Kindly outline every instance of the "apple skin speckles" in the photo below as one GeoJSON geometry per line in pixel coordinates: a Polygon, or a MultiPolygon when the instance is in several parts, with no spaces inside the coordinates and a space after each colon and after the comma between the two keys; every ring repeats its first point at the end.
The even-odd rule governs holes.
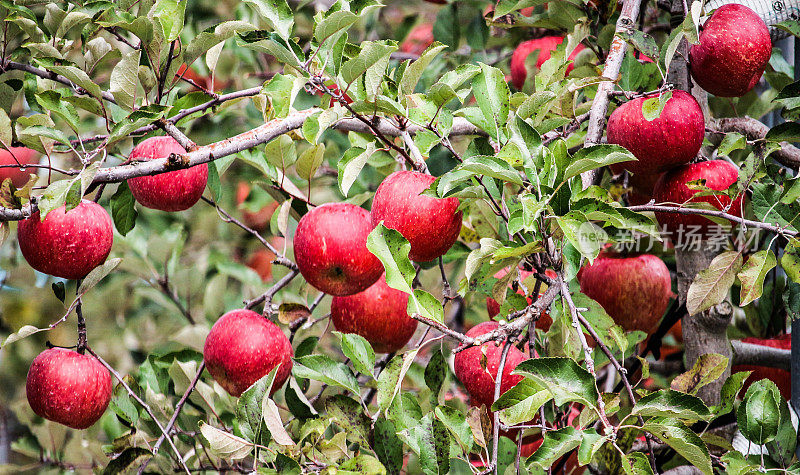
{"type": "Polygon", "coordinates": [[[275,393],[285,382],[291,372],[293,351],[291,344],[280,328],[269,320],[250,310],[241,309],[227,312],[214,324],[205,342],[203,354],[207,369],[214,379],[231,395],[238,397],[253,384],[279,365],[270,394],[275,393]]]}
{"type": "Polygon", "coordinates": [[[299,269],[306,281],[320,291],[336,296],[351,295],[365,290],[379,279],[383,272],[383,266],[379,259],[366,248],[366,240],[373,227],[370,220],[369,212],[355,205],[344,203],[328,203],[315,208],[302,217],[298,224],[293,243],[295,258],[299,269]]]}
{"type": "Polygon", "coordinates": [[[75,351],[59,348],[52,348],[42,352],[33,360],[28,373],[26,384],[26,393],[29,404],[35,413],[44,418],[74,429],[85,429],[96,423],[108,407],[112,393],[112,384],[110,372],[95,357],[80,354],[75,351]]]}
{"type": "Polygon", "coordinates": [[[704,24],[699,39],[699,44],[690,46],[689,61],[692,78],[705,90],[719,97],[740,97],[752,89],[759,81],[771,56],[772,46],[768,27],[754,11],[743,5],[733,3],[720,6],[704,24]]]}
{"type": "MultiPolygon", "coordinates": [[[[163,211],[172,212],[183,211],[193,206],[200,198],[207,184],[208,172],[208,165],[204,163],[187,169],[178,170],[151,176],[145,176],[129,179],[128,184],[133,195],[137,202],[146,207],[163,211]]],[[[129,159],[144,161],[168,157],[171,153],[180,154],[186,153],[182,146],[170,136],[158,136],[147,139],[134,148],[130,155],[129,159]]]]}
{"type": "Polygon", "coordinates": [[[67,279],[77,279],[85,277],[91,270],[105,262],[110,252],[113,242],[113,225],[110,217],[103,207],[91,201],[83,200],[76,207],[67,213],[64,206],[49,212],[43,222],[38,211],[18,224],[18,239],[21,251],[29,265],[40,272],[67,279]]]}
{"type": "Polygon", "coordinates": [[[459,202],[457,198],[438,199],[433,197],[420,195],[436,178],[432,176],[413,171],[398,171],[388,176],[377,189],[373,202],[371,214],[373,227],[382,222],[386,227],[399,231],[411,244],[409,259],[420,262],[431,261],[445,254],[457,239],[461,228],[462,212],[458,210],[459,202]]]}

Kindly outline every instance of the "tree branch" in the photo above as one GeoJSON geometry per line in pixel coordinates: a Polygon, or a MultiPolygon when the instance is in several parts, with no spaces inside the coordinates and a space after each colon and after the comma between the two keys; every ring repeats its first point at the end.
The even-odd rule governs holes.
{"type": "Polygon", "coordinates": [[[687,208],[664,205],[655,205],[645,204],[647,205],[630,206],[628,209],[632,211],[652,211],[663,212],[687,215],[700,215],[717,217],[727,219],[743,225],[763,229],[778,234],[790,237],[798,236],[798,232],[786,228],[768,224],[743,218],[721,211],[693,208],[687,208]]]}
{"type": "MultiPolygon", "coordinates": [[[[712,142],[717,143],[721,142],[726,132],[737,132],[743,134],[749,141],[763,140],[770,128],[756,119],[748,117],[742,117],[740,118],[724,118],[710,121],[709,138],[712,142]]],[[[800,169],[800,149],[786,142],[780,142],[781,149],[773,152],[770,156],[783,165],[796,170],[800,169]]]]}
{"type": "MultiPolygon", "coordinates": [[[[4,66],[0,62],[0,67],[5,70],[18,70],[33,74],[42,78],[57,82],[71,88],[81,95],[91,96],[88,91],[76,85],[71,81],[65,77],[52,72],[29,65],[12,61],[6,61],[4,66]]],[[[116,101],[111,93],[104,91],[101,93],[103,99],[112,103],[116,104],[116,101]]]]}
{"type": "MultiPolygon", "coordinates": [[[[600,83],[591,107],[587,132],[585,140],[585,146],[595,145],[600,143],[605,125],[609,102],[609,94],[613,89],[618,78],[620,70],[627,46],[626,42],[620,35],[615,35],[607,55],[602,76],[607,79],[600,83]]],[[[637,0],[628,0],[623,3],[622,10],[616,25],[616,34],[633,29],[638,16],[641,2],[637,0]]],[[[580,175],[584,189],[594,184],[599,176],[599,170],[593,170],[580,175]]]]}
{"type": "Polygon", "coordinates": [[[754,344],[744,342],[736,340],[731,340],[731,346],[733,351],[732,360],[732,365],[749,365],[770,367],[783,369],[789,371],[791,370],[791,350],[775,348],[754,344]]]}

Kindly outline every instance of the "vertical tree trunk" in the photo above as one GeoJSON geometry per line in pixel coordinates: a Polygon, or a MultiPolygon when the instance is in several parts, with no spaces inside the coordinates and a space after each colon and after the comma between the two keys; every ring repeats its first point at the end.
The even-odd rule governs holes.
{"type": "MultiPolygon", "coordinates": [[[[732,316],[732,307],[728,302],[724,302],[709,310],[696,315],[685,315],[682,324],[686,368],[692,368],[699,357],[704,354],[715,353],[721,354],[729,359],[729,364],[724,374],[717,380],[700,389],[698,395],[706,404],[719,404],[721,386],[730,374],[730,359],[733,353],[726,332],[732,316]]],[[[676,249],[676,260],[678,276],[678,299],[685,305],[688,289],[698,272],[707,268],[713,259],[721,251],[720,246],[709,246],[705,243],[699,250],[676,249]]],[[[705,92],[697,86],[691,87],[686,60],[688,56],[688,43],[684,40],[670,66],[668,74],[668,81],[675,84],[676,88],[691,91],[700,104],[707,121],[711,118],[705,92]]],[[[682,0],[677,0],[673,5],[680,5],[679,12],[683,10],[682,0]]],[[[691,6],[693,0],[688,0],[687,4],[691,6]]]]}

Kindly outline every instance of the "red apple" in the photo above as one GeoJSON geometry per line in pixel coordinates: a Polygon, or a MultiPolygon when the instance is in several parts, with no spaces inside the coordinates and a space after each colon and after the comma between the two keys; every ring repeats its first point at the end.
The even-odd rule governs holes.
{"type": "Polygon", "coordinates": [[[629,177],[629,185],[631,189],[628,193],[628,203],[631,205],[643,205],[649,203],[653,197],[655,184],[661,176],[660,172],[659,174],[631,174],[629,177]]]}
{"type": "Polygon", "coordinates": [[[458,210],[459,202],[457,198],[441,199],[419,195],[434,181],[435,177],[414,171],[398,171],[388,176],[379,186],[374,197],[371,214],[373,227],[382,221],[386,227],[399,231],[411,243],[410,259],[421,262],[433,260],[443,255],[456,241],[461,229],[462,212],[458,210]]]}
{"type": "MultiPolygon", "coordinates": [[[[782,396],[787,400],[791,398],[791,373],[784,369],[750,365],[734,365],[731,370],[732,372],[749,371],[754,371],[745,382],[742,391],[741,395],[747,390],[752,383],[764,379],[768,379],[774,382],[780,391],[782,396]]],[[[742,342],[780,349],[791,350],[791,333],[768,339],[762,339],[751,337],[742,339],[742,342]]]]}
{"type": "MultiPolygon", "coordinates": [[[[656,203],[673,203],[679,205],[688,202],[706,202],[720,210],[728,208],[728,213],[738,217],[742,215],[743,199],[740,195],[731,205],[731,198],[725,195],[713,195],[694,197],[699,191],[690,189],[686,183],[704,179],[706,187],[715,190],[725,190],[738,181],[738,170],[732,163],[722,160],[712,160],[682,166],[666,173],[661,176],[655,185],[654,196],[656,203]]],[[[684,215],[666,212],[655,212],[658,222],[671,234],[685,233],[695,233],[708,237],[716,228],[713,222],[700,215],[684,215]]],[[[673,236],[673,240],[680,241],[673,236]]]]}
{"type": "Polygon", "coordinates": [[[262,231],[266,229],[272,216],[279,205],[274,200],[257,211],[249,211],[245,206],[245,202],[251,193],[251,186],[243,181],[237,184],[236,195],[236,205],[241,210],[242,220],[247,226],[257,231],[262,231]]]}
{"type": "MultiPolygon", "coordinates": [[[[497,301],[490,297],[486,297],[487,312],[490,318],[496,317],[500,311],[500,305],[497,301]]],[[[548,312],[543,312],[536,324],[536,328],[546,331],[551,327],[552,319],[548,312]]],[[[530,277],[534,275],[533,271],[520,270],[520,279],[525,282],[530,277]]],[[[505,276],[508,271],[504,269],[495,274],[494,277],[499,279],[505,276]]],[[[555,278],[557,277],[554,271],[547,269],[545,273],[548,277],[555,278]]],[[[544,283],[539,293],[540,298],[548,286],[544,283]]],[[[528,305],[533,304],[533,298],[527,296],[528,305]]],[[[516,292],[521,295],[525,295],[523,290],[520,287],[516,292]]],[[[532,291],[533,287],[527,290],[532,291]]],[[[509,287],[513,288],[510,283],[509,287]]]]}
{"type": "Polygon", "coordinates": [[[609,143],[621,145],[630,151],[639,160],[615,164],[612,168],[617,174],[624,168],[635,174],[656,174],[686,163],[693,159],[699,151],[704,137],[705,125],[703,113],[695,98],[687,92],[680,90],[674,90],[671,97],[666,103],[659,117],[649,122],[643,115],[642,107],[646,100],[659,96],[642,97],[626,102],[615,110],[611,115],[608,122],[607,134],[609,143]]]}
{"type": "Polygon", "coordinates": [[[764,21],[751,9],[741,4],[731,3],[719,7],[703,25],[698,44],[690,46],[689,61],[692,78],[705,90],[717,96],[728,97],[739,97],[751,90],[759,81],[771,56],[772,46],[769,30],[764,21]]]}
{"type": "MultiPolygon", "coordinates": [[[[526,80],[528,72],[526,66],[526,60],[529,55],[535,51],[539,51],[536,63],[536,68],[540,68],[550,58],[553,51],[564,41],[564,37],[552,36],[547,36],[541,38],[529,40],[519,44],[513,53],[510,63],[510,68],[512,79],[512,83],[516,89],[522,90],[526,80]]],[[[573,51],[567,59],[574,60],[577,55],[585,48],[581,43],[573,51]]],[[[571,63],[567,68],[567,74],[575,68],[571,63]]]]}
{"type": "Polygon", "coordinates": [[[223,315],[213,326],[205,342],[203,354],[206,367],[214,379],[231,395],[238,397],[254,383],[266,375],[279,365],[270,394],[275,393],[286,381],[291,371],[292,365],[293,349],[288,339],[277,325],[253,311],[241,309],[231,311],[223,315]]]}
{"type": "MultiPolygon", "coordinates": [[[[454,360],[454,373],[470,395],[472,404],[476,406],[485,405],[489,408],[495,400],[494,396],[496,380],[504,344],[499,342],[489,341],[480,346],[474,346],[466,349],[456,354],[454,360]]],[[[512,345],[509,349],[501,377],[502,378],[500,394],[502,394],[522,380],[523,376],[511,374],[518,364],[528,358],[521,351],[512,345]]],[[[484,322],[470,329],[466,335],[473,338],[495,330],[500,325],[496,322],[484,322]]]]}
{"type": "Polygon", "coordinates": [[[424,23],[414,27],[409,33],[405,40],[401,43],[399,51],[412,54],[420,55],[434,42],[433,31],[433,25],[430,23],[424,23]]]}
{"type": "Polygon", "coordinates": [[[50,211],[43,222],[38,211],[18,224],[18,241],[23,255],[30,266],[43,273],[69,279],[77,279],[85,277],[90,271],[105,261],[109,254],[113,243],[113,225],[110,217],[103,207],[92,201],[83,200],[73,209],[65,213],[65,206],[50,211]]]}
{"type": "Polygon", "coordinates": [[[336,330],[345,333],[354,333],[360,335],[372,344],[374,351],[381,353],[389,353],[397,351],[405,346],[414,334],[418,324],[417,320],[408,316],[407,309],[409,295],[388,286],[383,275],[379,280],[366,290],[353,295],[333,297],[331,305],[331,319],[336,330]]]}
{"type": "Polygon", "coordinates": [[[627,331],[640,330],[649,334],[653,332],[664,313],[672,296],[670,273],[663,261],[654,255],[644,254],[625,256],[612,251],[603,251],[593,263],[580,269],[577,275],[581,292],[598,302],[614,320],[619,325],[627,331]]]}
{"type": "MultiPolygon", "coordinates": [[[[194,83],[207,91],[212,91],[212,78],[209,76],[202,76],[192,68],[188,68],[184,62],[179,68],[176,73],[176,78],[182,77],[193,81],[194,83]]],[[[221,80],[216,76],[213,81],[213,88],[214,92],[219,92],[228,87],[231,83],[231,81],[225,81],[221,80]]]]}
{"type": "Polygon", "coordinates": [[[16,188],[20,188],[28,182],[31,174],[36,174],[36,168],[30,168],[22,169],[17,165],[25,165],[36,164],[38,161],[38,152],[28,148],[22,147],[11,147],[8,150],[0,148],[0,165],[5,166],[0,169],[0,184],[9,177],[16,188]],[[4,167],[9,165],[15,165],[12,167],[4,167]]]}
{"type": "Polygon", "coordinates": [[[293,243],[296,262],[301,273],[308,283],[321,291],[334,296],[351,295],[365,290],[377,281],[383,273],[383,266],[379,259],[366,248],[366,238],[373,228],[368,211],[355,205],[344,203],[329,203],[315,208],[302,217],[298,224],[293,243]]]}
{"type": "Polygon", "coordinates": [[[78,352],[61,348],[51,348],[40,353],[33,361],[28,372],[26,386],[27,399],[34,412],[45,419],[76,429],[86,429],[99,420],[108,406],[112,395],[112,384],[110,372],[96,358],[78,352]]]}
{"type": "MultiPolygon", "coordinates": [[[[148,208],[171,212],[186,210],[195,204],[200,198],[207,184],[208,172],[208,164],[202,164],[186,169],[178,170],[151,176],[145,176],[129,179],[128,184],[133,195],[137,202],[148,208]]],[[[186,152],[176,140],[168,136],[149,137],[134,148],[129,157],[132,160],[146,161],[154,159],[167,157],[171,154],[185,154],[186,152]]]]}
{"type": "Polygon", "coordinates": [[[255,271],[261,278],[263,282],[268,282],[272,277],[272,262],[276,257],[273,253],[266,249],[259,249],[253,253],[246,263],[247,266],[255,271]]]}

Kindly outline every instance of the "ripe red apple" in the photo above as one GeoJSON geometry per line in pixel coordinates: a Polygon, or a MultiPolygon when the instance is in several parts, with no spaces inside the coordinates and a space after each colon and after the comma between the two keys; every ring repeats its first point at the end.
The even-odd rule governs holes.
{"type": "Polygon", "coordinates": [[[51,348],[40,353],[33,361],[28,372],[26,386],[27,399],[34,412],[45,419],[76,429],[86,429],[99,420],[108,406],[112,395],[112,384],[110,372],[96,358],[78,352],[61,348],[51,348]]]}
{"type": "Polygon", "coordinates": [[[771,56],[772,46],[769,30],[764,21],[751,9],[741,4],[731,3],[719,7],[703,25],[699,38],[699,44],[692,45],[689,52],[689,61],[692,78],[705,90],[717,96],[728,97],[739,97],[751,90],[759,81],[771,56]]]}
{"type": "Polygon", "coordinates": [[[250,268],[254,270],[261,278],[263,282],[268,282],[272,277],[272,262],[276,257],[273,253],[266,249],[259,249],[251,255],[246,264],[250,268]]]}
{"type": "Polygon", "coordinates": [[[328,203],[315,208],[302,217],[298,224],[293,243],[296,262],[301,273],[308,283],[321,291],[334,296],[351,295],[365,290],[377,281],[383,273],[383,266],[379,259],[366,248],[366,238],[373,228],[368,211],[355,205],[344,203],[328,203]]]}
{"type": "MultiPolygon", "coordinates": [[[[791,372],[784,369],[750,365],[734,365],[731,370],[732,372],[747,371],[754,371],[745,382],[742,391],[741,395],[747,390],[752,383],[764,379],[768,379],[774,382],[780,391],[781,395],[787,400],[791,398],[791,372]]],[[[791,350],[791,334],[786,334],[774,338],[766,339],[762,339],[751,337],[742,339],[742,342],[780,349],[791,350]]]]}
{"type": "Polygon", "coordinates": [[[649,203],[653,197],[655,184],[662,174],[640,174],[631,174],[629,177],[629,185],[632,189],[627,193],[629,205],[643,205],[649,203]]]}
{"type": "Polygon", "coordinates": [[[31,168],[21,169],[18,165],[23,165],[36,164],[38,161],[38,152],[29,148],[21,147],[11,147],[8,150],[0,148],[0,165],[5,166],[0,169],[0,184],[9,177],[16,188],[20,188],[28,182],[31,174],[36,174],[36,168],[31,168]],[[8,165],[15,165],[12,167],[4,167],[8,165]]]}
{"type": "Polygon", "coordinates": [[[686,163],[695,157],[699,151],[704,137],[705,125],[703,113],[695,98],[687,92],[680,90],[674,90],[671,97],[666,103],[659,117],[649,122],[644,116],[642,108],[645,101],[658,95],[637,98],[623,104],[612,113],[608,122],[607,135],[609,143],[621,145],[630,151],[638,160],[613,165],[612,170],[617,174],[623,168],[635,174],[656,174],[686,163]]]}
{"type": "MultiPolygon", "coordinates": [[[[490,318],[493,318],[499,314],[500,310],[500,304],[491,297],[486,297],[487,312],[490,318]]],[[[543,312],[536,324],[536,328],[546,331],[551,327],[552,319],[548,312],[543,312]]],[[[525,282],[530,277],[534,275],[534,272],[520,269],[520,279],[525,282]]],[[[498,279],[503,277],[508,273],[507,268],[495,273],[494,277],[498,279]]],[[[555,278],[557,277],[554,271],[547,269],[545,273],[548,277],[555,278]]],[[[539,293],[540,298],[548,286],[544,283],[539,293]]],[[[518,288],[517,293],[521,295],[525,295],[523,288],[518,288]]],[[[527,299],[529,306],[534,301],[529,295],[527,299]]],[[[510,283],[509,287],[513,288],[510,283]]],[[[529,291],[533,290],[532,286],[529,291]]]]}
{"type": "MultiPolygon", "coordinates": [[[[564,37],[552,36],[545,37],[529,40],[519,44],[513,53],[510,63],[510,68],[512,79],[512,83],[517,90],[522,90],[526,80],[528,72],[526,66],[526,58],[535,51],[539,51],[536,63],[536,68],[540,68],[550,58],[553,51],[564,41],[564,37]]],[[[567,59],[574,60],[577,55],[585,48],[581,43],[573,51],[567,59]]],[[[574,66],[571,63],[566,69],[567,74],[573,70],[574,66]]]]}
{"type": "Polygon", "coordinates": [[[189,67],[184,63],[179,68],[176,73],[176,78],[182,77],[190,80],[207,91],[211,91],[213,86],[214,92],[219,92],[228,87],[232,81],[224,81],[217,77],[214,77],[213,84],[211,76],[203,76],[196,72],[193,68],[189,67]]]}
{"type": "MultiPolygon", "coordinates": [[[[145,176],[128,179],[128,184],[133,195],[137,202],[148,208],[171,212],[186,210],[195,204],[200,198],[207,184],[208,172],[208,164],[202,164],[186,169],[178,170],[151,176],[145,176]]],[[[186,153],[182,146],[174,139],[168,136],[149,137],[134,148],[129,157],[132,160],[146,161],[154,159],[168,157],[171,153],[180,154],[186,153]]]]}
{"type": "Polygon", "coordinates": [[[583,293],[598,302],[614,320],[619,325],[627,331],[640,330],[649,334],[653,332],[664,313],[672,296],[670,275],[667,267],[657,256],[645,254],[625,256],[612,251],[603,251],[593,263],[580,269],[577,276],[583,293]]]}
{"type": "MultiPolygon", "coordinates": [[[[738,181],[738,170],[732,163],[722,160],[712,160],[682,166],[663,174],[655,184],[654,196],[656,203],[671,203],[682,204],[688,202],[706,202],[721,210],[727,207],[730,214],[738,217],[742,216],[743,200],[742,196],[737,197],[735,201],[731,206],[731,198],[725,195],[719,195],[694,197],[699,191],[690,189],[686,183],[704,179],[706,187],[715,190],[725,190],[738,181]]],[[[703,236],[709,236],[716,228],[713,222],[700,215],[684,215],[666,212],[656,212],[655,215],[659,223],[671,234],[695,232],[703,236]]],[[[673,240],[678,241],[673,235],[673,240]]]]}
{"type": "MultiPolygon", "coordinates": [[[[476,406],[485,405],[490,408],[494,401],[495,383],[502,354],[503,344],[498,342],[491,341],[479,346],[474,346],[466,349],[456,354],[454,360],[454,373],[470,395],[472,404],[476,406]]],[[[505,364],[503,369],[500,394],[502,394],[522,380],[523,376],[511,374],[518,364],[528,358],[521,351],[512,345],[508,352],[505,364]]],[[[496,322],[484,322],[470,329],[465,335],[472,337],[476,337],[494,330],[500,325],[496,322]]]]}
{"type": "Polygon", "coordinates": [[[397,351],[405,346],[414,334],[418,324],[417,320],[408,316],[407,309],[409,294],[388,287],[384,275],[368,289],[353,295],[333,297],[331,305],[331,319],[336,330],[345,333],[354,333],[360,335],[372,344],[374,350],[379,353],[389,353],[397,351]]]}
{"type": "Polygon", "coordinates": [[[262,231],[266,229],[272,216],[279,205],[274,200],[257,211],[249,211],[244,204],[247,199],[250,195],[252,191],[250,185],[243,181],[237,184],[236,195],[236,205],[241,211],[242,221],[249,227],[257,231],[262,231]]]}
{"type": "Polygon", "coordinates": [[[206,339],[203,353],[206,366],[213,378],[231,395],[238,397],[253,384],[279,365],[270,394],[275,393],[286,381],[291,371],[293,352],[291,344],[279,327],[264,317],[250,310],[241,309],[227,312],[215,323],[206,339]]]}
{"type": "Polygon", "coordinates": [[[458,210],[459,202],[457,198],[441,199],[419,195],[434,181],[435,177],[414,171],[398,171],[388,176],[379,186],[374,197],[371,214],[373,227],[382,221],[386,227],[399,231],[411,243],[410,259],[421,262],[433,260],[445,254],[457,239],[461,228],[462,212],[458,210]]]}
{"type": "Polygon", "coordinates": [[[113,225],[110,217],[103,207],[92,201],[83,200],[73,209],[65,213],[65,206],[50,211],[43,222],[38,211],[18,224],[18,241],[23,255],[30,266],[43,273],[69,279],[77,279],[85,277],[90,271],[105,261],[109,254],[113,243],[113,225]]]}
{"type": "Polygon", "coordinates": [[[399,51],[401,52],[420,55],[434,42],[433,31],[433,25],[430,23],[424,23],[416,26],[410,31],[405,40],[401,43],[399,51]]]}

